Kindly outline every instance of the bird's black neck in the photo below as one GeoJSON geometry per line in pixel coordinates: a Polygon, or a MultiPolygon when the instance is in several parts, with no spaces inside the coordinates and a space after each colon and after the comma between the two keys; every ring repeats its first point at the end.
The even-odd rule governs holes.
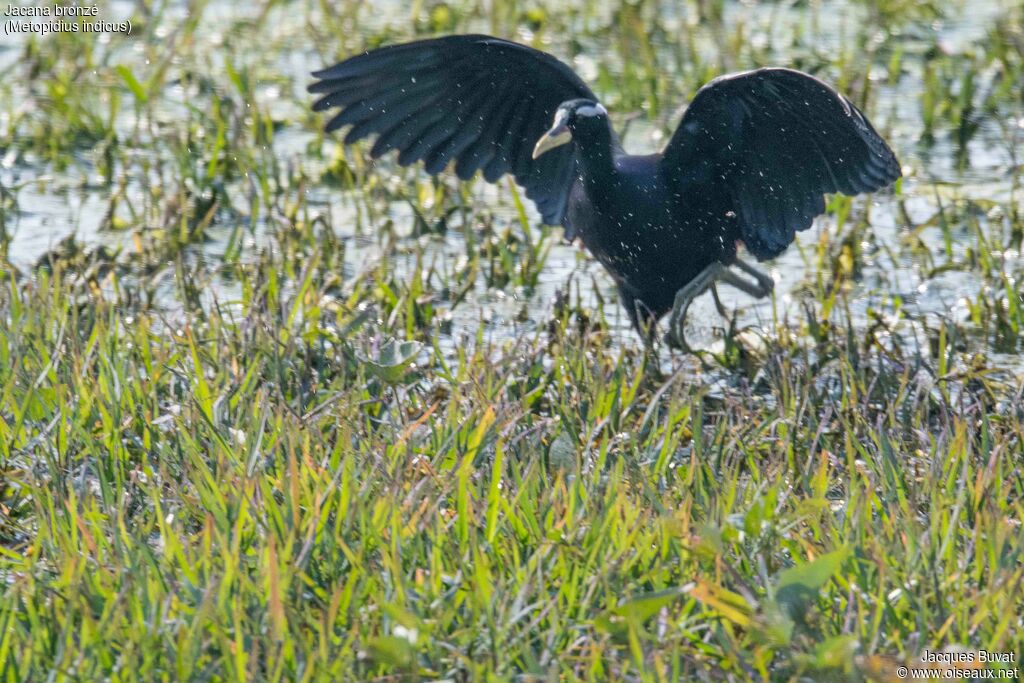
{"type": "Polygon", "coordinates": [[[602,187],[608,188],[614,180],[615,170],[615,164],[614,160],[617,148],[613,141],[612,134],[609,126],[605,121],[603,126],[595,126],[588,130],[584,134],[574,133],[574,143],[576,147],[576,154],[579,161],[579,174],[588,187],[598,190],[602,187]]]}

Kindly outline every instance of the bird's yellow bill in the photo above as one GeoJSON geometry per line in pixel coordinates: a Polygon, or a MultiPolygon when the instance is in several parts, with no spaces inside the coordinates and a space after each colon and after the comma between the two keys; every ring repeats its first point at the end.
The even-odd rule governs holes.
{"type": "Polygon", "coordinates": [[[543,135],[537,142],[532,154],[532,158],[536,159],[546,152],[563,145],[571,141],[572,137],[567,127],[563,125],[557,125],[543,135]]]}

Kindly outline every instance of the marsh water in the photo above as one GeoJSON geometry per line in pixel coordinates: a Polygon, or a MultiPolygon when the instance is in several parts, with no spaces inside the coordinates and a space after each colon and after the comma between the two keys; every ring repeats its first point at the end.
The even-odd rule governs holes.
{"type": "MultiPolygon", "coordinates": [[[[962,57],[961,64],[985,63],[969,56],[984,51],[995,29],[1022,11],[1012,0],[921,5],[922,11],[879,20],[875,4],[836,2],[764,3],[729,2],[721,6],[721,16],[708,25],[700,21],[696,3],[646,3],[638,16],[660,28],[650,36],[660,66],[657,78],[672,80],[671,68],[687,69],[687,56],[702,59],[705,73],[755,65],[822,67],[819,74],[828,81],[841,69],[860,93],[866,86],[858,78],[870,80],[870,106],[867,113],[889,141],[905,169],[898,195],[890,191],[855,199],[855,216],[871,216],[849,314],[865,322],[876,301],[898,296],[904,308],[919,315],[967,316],[970,302],[983,286],[969,271],[949,269],[941,273],[921,262],[921,247],[950,254],[974,249],[976,232],[965,224],[944,229],[939,224],[950,206],[967,201],[979,231],[1006,231],[1006,207],[1022,206],[1018,188],[1024,113],[1018,96],[976,116],[976,127],[965,141],[939,127],[931,138],[924,134],[923,102],[933,85],[925,63],[935,51],[962,57]],[[724,43],[750,41],[754,56],[734,57],[724,43]],[[858,63],[862,49],[884,44],[884,53],[858,63]],[[897,79],[884,66],[899,60],[897,79]],[[888,36],[864,34],[885,27],[888,36]]],[[[145,73],[158,40],[174,36],[192,16],[192,59],[215,76],[240,65],[225,65],[222,55],[231,52],[249,67],[255,98],[279,125],[262,154],[316,179],[322,166],[336,156],[336,141],[320,143],[305,91],[310,72],[345,53],[317,28],[317,16],[329,9],[310,3],[252,5],[221,2],[163,4],[131,37],[96,35],[96,63],[145,73]],[[233,50],[203,50],[235,42],[233,50]]],[[[144,110],[129,106],[124,96],[114,124],[122,145],[132,140],[134,158],[149,158],[149,177],[124,169],[117,178],[104,177],[96,151],[85,144],[59,164],[37,150],[9,143],[0,159],[0,184],[13,201],[6,207],[8,258],[23,273],[69,236],[87,247],[131,249],[135,234],[152,226],[111,230],[110,195],[120,185],[126,198],[142,201],[163,176],[159,167],[179,163],[153,142],[152,131],[190,116],[194,92],[180,83],[169,83],[144,110]]],[[[373,170],[390,186],[406,188],[383,200],[360,189],[313,182],[303,189],[311,211],[329,215],[331,228],[345,243],[348,278],[385,255],[400,279],[418,261],[457,260],[466,254],[464,231],[449,229],[437,235],[413,236],[417,212],[431,212],[433,200],[425,174],[398,168],[391,158],[377,162],[373,170]],[[381,239],[382,224],[399,236],[397,243],[381,239]]],[[[599,299],[616,302],[612,281],[578,246],[564,243],[558,228],[541,232],[533,206],[527,206],[533,239],[544,239],[550,251],[535,287],[477,287],[450,313],[452,340],[483,319],[495,339],[510,338],[550,317],[557,293],[568,291],[589,306],[599,299]]],[[[727,287],[719,288],[727,307],[734,308],[743,326],[767,326],[775,316],[800,316],[799,289],[814,279],[822,243],[840,238],[836,212],[820,217],[795,245],[766,267],[777,281],[775,301],[756,301],[727,287]]],[[[549,18],[571,33],[578,55],[572,64],[598,91],[630,88],[627,79],[637,78],[602,28],[615,23],[621,8],[580,2],[549,18]]],[[[410,17],[425,16],[441,28],[497,32],[518,25],[511,37],[527,42],[535,40],[523,23],[497,24],[477,17],[470,7],[379,2],[345,8],[375,43],[410,38],[410,17]]],[[[620,109],[630,98],[614,91],[609,99],[614,124],[624,131],[626,149],[635,153],[656,151],[665,139],[692,90],[661,103],[657,113],[644,106],[620,109]]],[[[39,84],[33,83],[21,69],[30,42],[66,39],[64,36],[4,36],[0,43],[0,133],[8,137],[39,84]]],[[[237,200],[236,210],[212,220],[202,243],[191,246],[193,262],[216,262],[229,246],[245,208],[252,179],[234,179],[224,192],[237,200]]],[[[518,227],[519,215],[507,185],[489,186],[478,179],[465,188],[467,204],[485,208],[497,224],[518,227]]],[[[690,309],[691,341],[713,346],[723,324],[706,295],[690,309]]],[[[268,222],[274,219],[265,211],[245,226],[242,260],[267,245],[268,222]]],[[[608,321],[621,341],[634,343],[624,312],[614,303],[604,306],[608,321]]],[[[132,16],[139,10],[132,2],[100,3],[102,18],[109,22],[132,16]]],[[[980,69],[970,84],[981,96],[999,86],[999,75],[980,69]]],[[[237,295],[230,279],[213,279],[211,292],[224,302],[237,295]]],[[[556,36],[548,48],[565,59],[563,36],[556,36]]],[[[123,88],[123,82],[99,80],[101,101],[108,96],[102,88],[123,88]]],[[[1009,265],[1021,259],[1013,249],[1000,254],[1009,265]]],[[[85,74],[77,87],[94,87],[85,74]]],[[[360,36],[347,35],[352,45],[361,45],[360,36]]]]}

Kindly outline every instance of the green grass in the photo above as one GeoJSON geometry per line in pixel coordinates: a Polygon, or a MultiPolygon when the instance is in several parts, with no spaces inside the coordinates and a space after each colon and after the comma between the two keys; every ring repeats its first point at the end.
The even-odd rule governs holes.
{"type": "Polygon", "coordinates": [[[1024,130],[1024,13],[1009,4],[962,46],[941,43],[931,27],[957,10],[909,2],[787,7],[771,3],[741,22],[721,3],[509,3],[489,15],[473,2],[422,3],[381,18],[369,5],[269,2],[223,17],[211,3],[193,2],[187,21],[162,2],[139,6],[132,37],[65,35],[22,43],[0,86],[0,229],[0,668],[4,680],[846,680],[891,680],[897,665],[951,644],[1018,654],[1024,650],[1024,417],[1018,356],[1024,344],[1020,141],[1024,130]],[[363,154],[322,138],[303,91],[307,71],[364,47],[434,32],[467,30],[543,38],[561,55],[593,58],[594,82],[616,118],[664,131],[696,86],[725,69],[784,62],[840,83],[895,143],[908,171],[893,197],[831,200],[827,217],[790,252],[802,280],[755,325],[745,317],[701,358],[646,357],[597,271],[578,256],[568,282],[552,284],[546,269],[566,259],[559,232],[533,224],[505,184],[495,199],[470,186],[367,162],[363,154]],[[34,221],[30,191],[65,200],[84,194],[104,200],[94,241],[34,221]],[[57,230],[53,247],[37,260],[18,246],[31,230],[57,230]]]}

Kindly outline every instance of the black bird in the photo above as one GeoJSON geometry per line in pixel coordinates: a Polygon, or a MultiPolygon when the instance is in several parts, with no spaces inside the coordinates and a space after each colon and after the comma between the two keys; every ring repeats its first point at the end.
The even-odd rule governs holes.
{"type": "Polygon", "coordinates": [[[481,170],[489,183],[510,172],[536,205],[545,223],[563,226],[567,240],[578,238],[612,275],[634,328],[649,341],[658,320],[672,310],[667,341],[684,349],[683,320],[690,301],[719,280],[759,298],[772,292],[773,279],[736,257],[740,241],[759,261],[776,257],[825,210],[824,193],[858,194],[884,188],[902,175],[896,157],[862,113],[851,102],[817,78],[786,68],[766,68],[716,78],[698,91],[661,154],[627,155],[612,129],[606,110],[574,70],[549,54],[516,43],[484,35],[456,35],[375,49],[318,72],[309,91],[322,94],[313,110],[341,109],[325,126],[328,132],[350,125],[345,144],[376,134],[370,153],[374,158],[396,149],[401,166],[423,160],[427,173],[438,174],[453,162],[456,175],[465,181],[481,170]],[[741,277],[732,266],[754,278],[741,277]]]}

